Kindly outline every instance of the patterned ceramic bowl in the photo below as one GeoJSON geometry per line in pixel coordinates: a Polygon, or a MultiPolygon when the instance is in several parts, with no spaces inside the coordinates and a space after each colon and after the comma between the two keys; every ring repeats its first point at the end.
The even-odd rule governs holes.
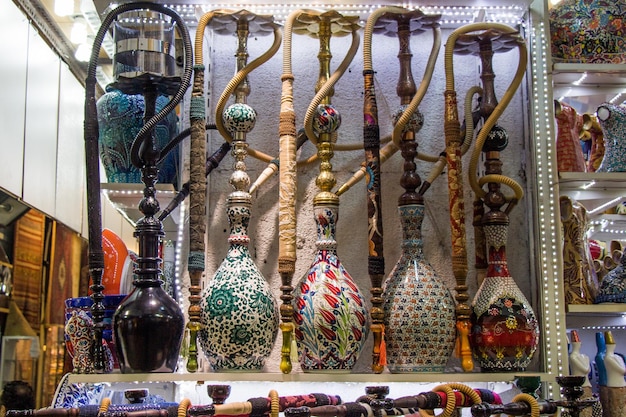
{"type": "Polygon", "coordinates": [[[626,22],[626,0],[564,0],[550,10],[550,27],[552,46],[552,57],[555,62],[591,63],[611,63],[620,64],[626,62],[626,34],[624,26],[626,22]]]}

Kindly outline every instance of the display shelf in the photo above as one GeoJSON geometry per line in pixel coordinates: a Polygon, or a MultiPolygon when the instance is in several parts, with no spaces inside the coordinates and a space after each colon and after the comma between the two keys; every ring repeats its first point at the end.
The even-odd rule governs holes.
{"type": "MultiPolygon", "coordinates": [[[[136,223],[143,215],[138,208],[139,203],[143,196],[144,185],[140,183],[101,183],[100,187],[103,194],[108,200],[134,228],[136,223]]],[[[156,198],[159,204],[162,211],[177,194],[172,184],[156,184],[156,198]]],[[[163,221],[163,228],[166,234],[166,239],[172,240],[176,240],[179,226],[179,209],[177,208],[167,217],[163,221]]]]}
{"type": "Polygon", "coordinates": [[[331,373],[294,373],[290,374],[274,373],[163,373],[129,374],[116,373],[104,374],[69,374],[68,383],[94,383],[133,382],[137,381],[148,382],[181,382],[192,381],[251,382],[322,382],[327,381],[353,383],[372,383],[376,384],[394,382],[427,382],[431,383],[442,382],[460,382],[465,383],[478,382],[511,382],[518,376],[539,376],[543,382],[555,382],[555,375],[547,373],[514,372],[510,373],[442,373],[382,374],[353,374],[331,373]]]}
{"type": "Polygon", "coordinates": [[[586,111],[593,112],[600,103],[610,100],[618,94],[623,93],[626,82],[626,64],[594,64],[572,63],[555,63],[553,66],[553,94],[556,99],[562,99],[565,97],[575,97],[577,101],[587,104],[586,111]]]}
{"type": "Polygon", "coordinates": [[[607,209],[623,202],[626,198],[626,172],[595,172],[591,173],[579,172],[559,172],[559,189],[560,195],[566,195],[582,203],[585,207],[592,218],[603,213],[607,209]]]}
{"type": "Polygon", "coordinates": [[[583,305],[571,304],[567,306],[567,311],[568,315],[583,315],[606,316],[613,316],[617,317],[626,314],[626,304],[614,304],[605,303],[601,304],[587,304],[583,305]]]}

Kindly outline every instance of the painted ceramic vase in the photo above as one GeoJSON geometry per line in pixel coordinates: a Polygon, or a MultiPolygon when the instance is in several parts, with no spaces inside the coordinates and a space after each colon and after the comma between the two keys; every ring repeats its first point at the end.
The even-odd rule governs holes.
{"type": "Polygon", "coordinates": [[[424,205],[400,205],[398,209],[403,231],[402,251],[400,258],[384,284],[383,303],[387,365],[390,372],[395,373],[428,372],[443,372],[455,345],[456,330],[455,325],[455,303],[448,289],[436,274],[433,268],[424,258],[421,228],[424,216],[424,205]]]}
{"type": "Polygon", "coordinates": [[[499,372],[524,371],[530,362],[539,343],[539,324],[530,304],[509,273],[506,256],[507,225],[484,225],[488,251],[488,267],[485,278],[478,291],[473,302],[471,342],[473,355],[483,372],[499,372]]]}
{"type": "Polygon", "coordinates": [[[606,355],[606,342],[605,337],[603,332],[596,332],[596,354],[594,358],[596,370],[597,380],[597,384],[600,386],[607,386],[607,376],[606,369],[604,363],[604,359],[606,355]]]}
{"type": "Polygon", "coordinates": [[[623,252],[616,267],[607,273],[601,281],[599,291],[595,299],[595,303],[626,303],[626,256],[623,252]]]}
{"type": "Polygon", "coordinates": [[[601,163],[596,172],[626,172],[626,107],[609,103],[604,103],[597,109],[604,108],[608,111],[609,116],[605,119],[597,118],[603,132],[605,148],[605,153],[601,163]]]}
{"type": "Polygon", "coordinates": [[[278,310],[269,285],[250,256],[248,247],[249,239],[247,230],[250,218],[250,204],[229,202],[228,217],[230,225],[229,248],[226,256],[222,263],[202,292],[200,305],[202,311],[201,318],[202,328],[198,335],[199,342],[214,372],[245,371],[261,371],[272,349],[278,330],[278,310]]]}
{"type": "Polygon", "coordinates": [[[626,0],[563,0],[551,9],[549,14],[552,51],[552,58],[558,62],[601,63],[626,63],[626,53],[624,47],[626,36],[623,26],[626,22],[626,0]]]}
{"type": "Polygon", "coordinates": [[[563,232],[563,275],[565,300],[567,304],[592,304],[597,296],[599,284],[596,271],[593,264],[586,233],[589,225],[589,217],[584,206],[567,196],[560,196],[560,209],[563,232]]]}
{"type": "Polygon", "coordinates": [[[586,162],[579,138],[579,133],[582,128],[582,116],[578,114],[574,108],[563,103],[557,103],[555,113],[558,128],[556,144],[557,152],[557,166],[559,172],[586,172],[586,162]]]}
{"type": "MultiPolygon", "coordinates": [[[[141,171],[131,163],[131,147],[135,137],[144,124],[144,112],[145,104],[143,95],[127,95],[118,90],[107,86],[107,92],[98,100],[97,105],[99,132],[99,148],[101,160],[108,182],[115,183],[141,183],[141,171]]],[[[178,147],[169,152],[159,164],[158,183],[162,183],[178,185],[178,174],[180,165],[178,147]]],[[[157,124],[154,130],[157,149],[162,149],[178,132],[178,118],[173,111],[163,120],[157,124]]],[[[160,111],[169,101],[168,97],[161,95],[156,100],[156,112],[160,111]]]]}
{"type": "Polygon", "coordinates": [[[304,372],[349,372],[353,367],[362,349],[369,330],[365,301],[355,282],[343,265],[337,255],[335,233],[338,210],[337,206],[319,206],[314,208],[317,225],[317,254],[309,270],[298,283],[294,292],[294,308],[295,334],[301,367],[304,372]]]}

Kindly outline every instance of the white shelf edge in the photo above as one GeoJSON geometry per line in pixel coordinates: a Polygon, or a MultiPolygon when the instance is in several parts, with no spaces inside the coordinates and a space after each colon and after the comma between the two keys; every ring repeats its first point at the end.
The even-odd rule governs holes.
{"type": "Polygon", "coordinates": [[[230,382],[254,381],[259,382],[326,382],[330,380],[334,382],[373,383],[402,382],[428,383],[439,382],[512,382],[516,376],[539,376],[543,382],[555,382],[555,376],[548,373],[518,372],[505,373],[426,373],[404,374],[376,374],[304,373],[283,374],[279,373],[162,373],[128,374],[115,373],[107,374],[69,374],[68,383],[97,383],[130,382],[203,382],[211,381],[230,382]]]}
{"type": "Polygon", "coordinates": [[[553,73],[571,73],[576,72],[580,73],[585,72],[605,72],[609,73],[616,72],[626,72],[626,64],[605,64],[583,63],[577,63],[555,62],[553,65],[553,73]]]}
{"type": "Polygon", "coordinates": [[[585,304],[583,305],[571,304],[567,306],[567,314],[577,314],[600,315],[613,315],[626,314],[626,303],[618,303],[614,304],[605,303],[601,304],[591,304],[593,305],[585,304]]]}

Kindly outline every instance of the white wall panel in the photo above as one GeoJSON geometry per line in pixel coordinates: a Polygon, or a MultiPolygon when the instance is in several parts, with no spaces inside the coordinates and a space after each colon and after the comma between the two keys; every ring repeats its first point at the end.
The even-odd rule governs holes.
{"type": "Polygon", "coordinates": [[[12,2],[0,2],[0,26],[4,35],[0,37],[0,48],[4,56],[0,70],[0,142],[2,159],[0,165],[0,186],[18,196],[22,196],[22,182],[24,147],[24,128],[26,89],[26,69],[28,42],[28,23],[24,15],[16,8],[12,2]]]}
{"type": "Polygon", "coordinates": [[[57,160],[56,173],[56,206],[55,210],[57,219],[80,233],[82,227],[83,197],[86,191],[85,166],[83,131],[84,111],[84,89],[66,65],[62,64],[60,72],[60,87],[59,104],[57,160]]]}
{"type": "Polygon", "coordinates": [[[60,60],[52,51],[45,42],[35,31],[31,31],[29,38],[27,80],[26,111],[24,177],[23,197],[26,202],[55,218],[56,165],[57,153],[57,132],[60,60]]]}

